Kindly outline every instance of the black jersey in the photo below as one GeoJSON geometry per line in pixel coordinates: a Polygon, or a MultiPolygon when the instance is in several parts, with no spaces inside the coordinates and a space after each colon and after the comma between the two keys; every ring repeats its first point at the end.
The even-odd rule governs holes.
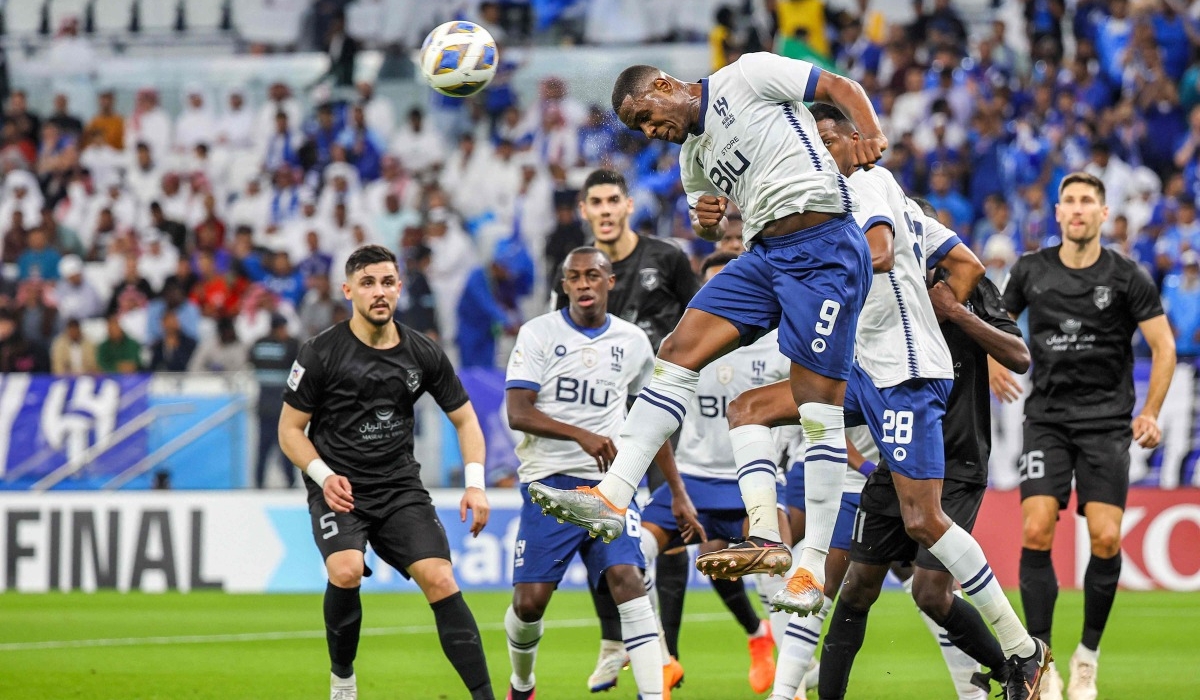
{"type": "MultiPolygon", "coordinates": [[[[380,517],[403,505],[430,500],[419,478],[420,467],[413,454],[414,403],[427,391],[445,412],[451,412],[469,400],[446,355],[434,341],[406,326],[396,323],[402,341],[394,348],[382,350],[369,347],[354,336],[347,321],[335,325],[303,343],[284,390],[284,401],[298,410],[312,414],[308,434],[321,458],[337,473],[350,479],[357,513],[380,517]]],[[[310,505],[323,497],[321,490],[309,478],[305,479],[310,505]]]]}
{"type": "MultiPolygon", "coordinates": [[[[954,371],[954,385],[949,397],[943,427],[946,466],[944,479],[986,485],[991,444],[991,411],[986,351],[955,323],[942,323],[941,328],[951,355],[954,371]]],[[[965,304],[969,310],[986,323],[1004,332],[1020,337],[1021,331],[1004,310],[999,291],[989,279],[983,277],[965,304]]]]}
{"type": "Polygon", "coordinates": [[[1133,261],[1107,248],[1102,249],[1098,261],[1086,269],[1069,269],[1059,259],[1060,245],[1023,255],[1013,267],[1003,295],[1004,307],[1016,315],[1028,307],[1033,367],[1033,389],[1024,408],[1029,419],[1051,421],[1078,421],[1131,416],[1134,405],[1132,337],[1139,323],[1164,313],[1157,289],[1146,272],[1133,261]]]}
{"type": "MultiPolygon", "coordinates": [[[[688,256],[676,246],[668,242],[639,235],[637,245],[629,256],[613,264],[615,285],[608,298],[608,311],[614,315],[635,324],[647,334],[656,353],[664,337],[672,331],[699,287],[699,282],[692,269],[688,256]]],[[[560,267],[552,291],[554,295],[554,309],[568,307],[569,299],[562,289],[563,276],[560,267]]]]}

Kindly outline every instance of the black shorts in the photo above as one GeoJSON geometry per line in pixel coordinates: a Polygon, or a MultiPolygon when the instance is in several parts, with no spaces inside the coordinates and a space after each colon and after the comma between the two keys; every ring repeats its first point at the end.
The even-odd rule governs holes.
{"type": "MultiPolygon", "coordinates": [[[[888,565],[894,561],[911,562],[926,570],[947,571],[940,561],[907,534],[900,512],[899,500],[889,474],[876,472],[864,487],[852,537],[850,556],[851,561],[869,565],[888,565]]],[[[987,488],[985,484],[944,481],[941,504],[943,510],[950,519],[968,532],[972,530],[987,488]]]]}
{"type": "MultiPolygon", "coordinates": [[[[406,505],[382,518],[363,517],[354,513],[336,513],[322,500],[311,505],[310,510],[314,540],[324,559],[339,551],[352,550],[365,551],[368,541],[378,557],[409,579],[407,568],[415,562],[427,558],[440,558],[449,561],[451,557],[447,536],[434,507],[428,503],[415,503],[406,505]]],[[[368,567],[364,573],[369,577],[372,573],[368,567]]]]}
{"type": "Polygon", "coordinates": [[[1025,420],[1023,452],[1019,462],[1021,500],[1034,496],[1051,496],[1057,499],[1060,511],[1068,506],[1073,478],[1078,496],[1078,513],[1083,515],[1085,503],[1096,502],[1114,505],[1124,509],[1127,501],[1130,463],[1129,450],[1132,439],[1131,422],[1123,419],[1108,420],[1091,423],[1057,423],[1025,420]]]}

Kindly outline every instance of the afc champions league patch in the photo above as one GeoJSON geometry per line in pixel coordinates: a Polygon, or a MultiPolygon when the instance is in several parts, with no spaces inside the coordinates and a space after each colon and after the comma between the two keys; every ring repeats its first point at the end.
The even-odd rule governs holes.
{"type": "Polygon", "coordinates": [[[293,391],[297,391],[303,376],[306,371],[304,367],[300,365],[298,361],[294,361],[289,373],[287,381],[287,386],[293,391]]]}
{"type": "Polygon", "coordinates": [[[661,284],[661,279],[658,270],[653,268],[644,268],[639,271],[639,279],[643,288],[648,291],[655,291],[661,284]]]}
{"type": "Polygon", "coordinates": [[[1093,299],[1094,303],[1098,309],[1103,310],[1110,306],[1112,301],[1112,291],[1111,287],[1105,286],[1095,286],[1093,293],[1093,299]]]}
{"type": "Polygon", "coordinates": [[[734,379],[734,367],[729,365],[720,365],[716,371],[716,377],[719,383],[723,385],[727,385],[734,379]]]}

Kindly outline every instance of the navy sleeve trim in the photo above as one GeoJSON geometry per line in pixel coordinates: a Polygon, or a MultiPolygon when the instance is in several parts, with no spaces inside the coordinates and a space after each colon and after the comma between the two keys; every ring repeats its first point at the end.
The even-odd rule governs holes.
{"type": "Polygon", "coordinates": [[[864,234],[877,224],[886,224],[895,232],[895,226],[894,222],[890,217],[879,215],[878,216],[874,216],[869,219],[862,228],[864,234]]]}
{"type": "Polygon", "coordinates": [[[505,389],[524,389],[539,392],[541,388],[541,385],[535,382],[524,380],[508,380],[505,384],[505,389]]]}
{"type": "Polygon", "coordinates": [[[820,67],[812,66],[804,92],[803,102],[812,102],[815,98],[815,93],[819,79],[823,71],[820,67]]]}
{"type": "Polygon", "coordinates": [[[956,235],[952,235],[949,239],[944,242],[940,247],[931,254],[927,261],[927,268],[933,268],[956,246],[963,243],[961,239],[956,235]]]}

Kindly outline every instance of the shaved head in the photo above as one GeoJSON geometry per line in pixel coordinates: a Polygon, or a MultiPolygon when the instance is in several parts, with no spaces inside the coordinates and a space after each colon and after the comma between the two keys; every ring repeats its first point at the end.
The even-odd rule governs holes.
{"type": "Polygon", "coordinates": [[[619,112],[621,106],[627,97],[631,97],[636,100],[646,93],[655,79],[662,75],[662,71],[658,68],[648,65],[633,65],[622,71],[615,81],[611,99],[614,112],[619,112]]]}

